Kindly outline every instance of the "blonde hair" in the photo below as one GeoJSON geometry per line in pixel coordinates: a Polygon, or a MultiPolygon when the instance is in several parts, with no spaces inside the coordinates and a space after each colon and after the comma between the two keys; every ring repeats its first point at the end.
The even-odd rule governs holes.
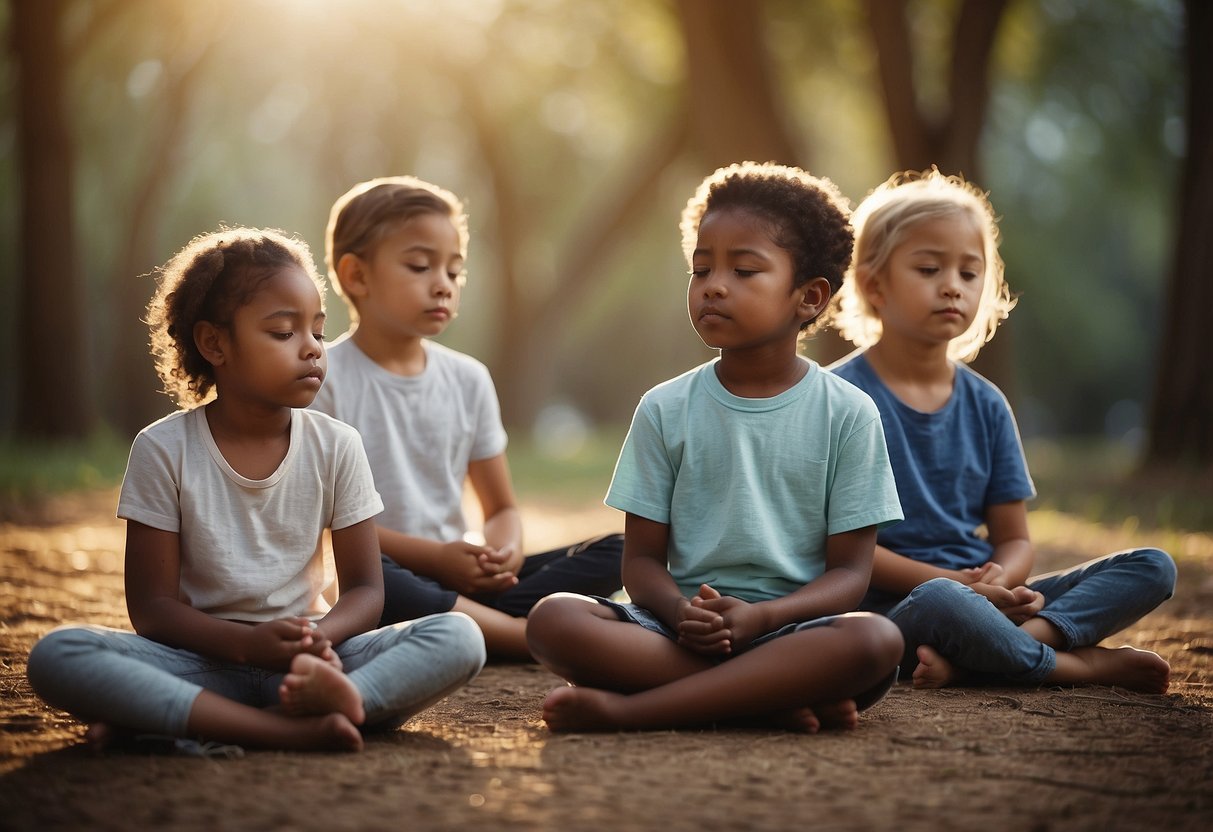
{"type": "Polygon", "coordinates": [[[983,288],[974,320],[967,331],[948,344],[948,357],[968,363],[975,358],[1016,304],[1005,280],[1005,267],[998,250],[999,232],[995,215],[987,193],[958,176],[944,175],[934,165],[930,170],[897,172],[870,193],[853,212],[852,221],[855,231],[855,256],[828,320],[842,336],[859,347],[868,347],[879,341],[883,330],[880,318],[858,285],[857,273],[861,268],[876,274],[885,267],[894,250],[902,243],[915,225],[926,220],[965,215],[974,221],[982,237],[985,266],[983,288]]]}
{"type": "Polygon", "coordinates": [[[356,305],[345,294],[337,275],[337,265],[345,254],[351,253],[361,258],[369,258],[380,241],[402,223],[420,215],[435,213],[450,219],[459,237],[460,252],[466,259],[468,243],[468,220],[461,202],[452,192],[413,176],[378,177],[357,184],[336,200],[330,211],[325,238],[325,263],[333,290],[346,301],[352,317],[357,318],[356,305]]]}

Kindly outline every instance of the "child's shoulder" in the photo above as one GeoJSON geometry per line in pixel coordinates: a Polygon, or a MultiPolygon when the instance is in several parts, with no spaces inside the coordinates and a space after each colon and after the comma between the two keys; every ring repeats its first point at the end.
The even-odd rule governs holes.
{"type": "Polygon", "coordinates": [[[960,390],[979,400],[997,403],[1010,408],[1006,397],[999,387],[963,362],[954,362],[956,370],[954,385],[955,389],[960,390]]]}
{"type": "Polygon", "coordinates": [[[874,372],[864,356],[866,349],[859,349],[841,358],[824,368],[827,372],[852,384],[860,384],[876,377],[874,372]]]}
{"type": "Polygon", "coordinates": [[[360,443],[362,439],[356,428],[326,413],[311,409],[296,409],[292,411],[297,424],[307,431],[326,441],[354,441],[360,443]]]}
{"type": "Polygon", "coordinates": [[[879,415],[878,409],[869,392],[850,375],[838,372],[836,364],[828,368],[813,364],[813,370],[820,387],[820,393],[831,413],[840,416],[851,413],[875,417],[879,415]]]}
{"type": "Polygon", "coordinates": [[[197,419],[202,418],[205,411],[205,405],[194,408],[176,411],[160,418],[141,429],[136,437],[136,442],[143,441],[167,442],[184,436],[194,427],[193,422],[197,419]]]}
{"type": "Polygon", "coordinates": [[[424,341],[428,360],[431,364],[443,367],[448,367],[458,372],[488,375],[488,370],[485,364],[472,356],[431,340],[424,341]]]}

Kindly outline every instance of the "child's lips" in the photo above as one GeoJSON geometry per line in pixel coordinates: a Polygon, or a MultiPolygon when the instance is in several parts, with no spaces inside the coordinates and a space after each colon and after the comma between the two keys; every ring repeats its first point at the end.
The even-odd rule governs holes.
{"type": "Polygon", "coordinates": [[[450,309],[446,307],[434,307],[436,308],[429,309],[426,314],[431,317],[438,318],[445,320],[449,320],[451,318],[452,314],[450,309]]]}

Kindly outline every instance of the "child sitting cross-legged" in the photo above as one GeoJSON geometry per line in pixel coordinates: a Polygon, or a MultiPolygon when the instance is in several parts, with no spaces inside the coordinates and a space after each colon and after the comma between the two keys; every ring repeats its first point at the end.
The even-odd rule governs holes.
{"type": "Polygon", "coordinates": [[[198,237],[168,262],[149,311],[153,350],[166,391],[187,407],[143,429],[133,443],[117,511],[127,521],[125,575],[127,608],[135,633],[95,626],[66,626],[52,631],[35,645],[27,663],[30,684],[43,699],[90,723],[86,738],[99,748],[117,737],[147,734],[278,749],[360,750],[363,730],[392,728],[477,676],[485,660],[483,636],[469,617],[448,613],[376,630],[384,600],[374,519],[382,508],[358,434],[350,427],[307,408],[325,379],[323,288],[306,245],[275,231],[231,228],[198,237]],[[330,529],[340,598],[328,604],[321,534],[330,529]]]}
{"type": "Polygon", "coordinates": [[[933,170],[894,175],[865,199],[855,211],[856,257],[840,295],[836,321],[842,334],[863,348],[830,369],[870,394],[880,410],[906,521],[879,533],[871,589],[862,608],[885,613],[899,626],[907,644],[903,668],[917,687],[935,688],[961,681],[1003,684],[1108,684],[1159,694],[1168,688],[1169,665],[1156,654],[1130,647],[1108,648],[1098,644],[1152,610],[1174,592],[1176,567],[1167,553],[1148,547],[1109,555],[1057,573],[1030,577],[1035,558],[1028,527],[1026,501],[1034,495],[1013,414],[999,390],[967,367],[1014,305],[1004,279],[994,212],[985,194],[969,183],[933,170]]]}
{"type": "Polygon", "coordinates": [[[682,220],[683,247],[690,269],[687,306],[695,332],[720,357],[648,391],[637,408],[605,502],[626,512],[622,578],[632,604],[564,594],[547,597],[534,608],[526,629],[532,652],[544,665],[573,684],[548,693],[542,715],[554,731],[594,729],[642,729],[753,719],[813,733],[822,727],[855,727],[859,711],[877,701],[893,682],[903,643],[895,627],[883,617],[853,611],[867,588],[878,526],[901,519],[877,410],[867,396],[798,355],[799,337],[826,307],[850,260],[852,236],[846,203],[832,183],[795,168],[744,162],[708,176],[687,204],[682,220]]]}
{"type": "Polygon", "coordinates": [[[608,534],[531,555],[523,549],[523,530],[506,457],[506,438],[494,385],[484,364],[434,341],[457,316],[466,280],[468,222],[460,200],[451,192],[411,176],[371,179],[353,187],[332,206],[326,238],[326,257],[333,286],[348,303],[352,328],[330,348],[330,374],[312,406],[359,429],[385,509],[376,521],[386,591],[381,625],[452,610],[470,615],[482,629],[490,657],[529,661],[525,634],[526,616],[538,599],[558,590],[610,595],[620,587],[621,534],[608,534]],[[469,484],[483,512],[482,541],[471,541],[463,506],[465,484],[469,484]]]}

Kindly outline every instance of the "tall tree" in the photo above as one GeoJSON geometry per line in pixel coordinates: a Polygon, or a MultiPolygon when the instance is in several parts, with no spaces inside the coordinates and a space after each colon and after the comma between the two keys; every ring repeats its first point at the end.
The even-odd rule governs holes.
{"type": "Polygon", "coordinates": [[[619,246],[627,226],[644,219],[660,188],[662,172],[685,158],[705,174],[717,166],[744,160],[795,162],[796,148],[782,114],[767,53],[762,3],[739,4],[728,0],[679,0],[677,7],[683,35],[687,70],[677,105],[670,107],[644,146],[631,158],[625,175],[597,193],[580,213],[557,256],[557,275],[550,290],[539,294],[517,277],[528,269],[521,259],[526,237],[539,234],[518,177],[513,153],[501,138],[506,132],[477,78],[468,74],[461,84],[464,101],[494,192],[493,233],[501,263],[502,286],[501,319],[509,324],[499,329],[491,359],[507,425],[529,426],[553,388],[552,344],[558,343],[565,310],[586,299],[613,248],[619,246]]]}
{"type": "Polygon", "coordinates": [[[1213,370],[1210,365],[1210,334],[1213,330],[1213,243],[1208,230],[1213,227],[1213,110],[1209,106],[1213,93],[1213,6],[1202,0],[1185,0],[1186,21],[1185,48],[1186,71],[1187,151],[1180,180],[1178,231],[1172,271],[1168,288],[1166,314],[1150,420],[1146,464],[1175,465],[1210,470],[1213,466],[1213,370]]]}
{"type": "MultiPolygon", "coordinates": [[[[208,38],[189,43],[180,38],[167,51],[161,95],[158,102],[159,119],[150,126],[142,163],[130,201],[124,240],[114,273],[114,310],[119,320],[131,323],[116,328],[109,376],[114,382],[106,401],[109,418],[115,428],[132,434],[170,407],[168,400],[159,393],[160,384],[147,357],[147,330],[138,324],[153,288],[146,276],[156,263],[155,239],[160,226],[161,207],[187,134],[189,104],[213,42],[208,38]]],[[[178,25],[173,31],[184,32],[186,27],[178,25]]]]}
{"type": "MultiPolygon", "coordinates": [[[[925,53],[939,44],[915,47],[911,35],[909,0],[867,0],[868,29],[876,50],[878,72],[888,127],[894,150],[894,164],[897,170],[922,170],[934,165],[946,174],[959,174],[976,183],[981,184],[979,143],[990,96],[990,62],[996,37],[1007,4],[1006,0],[965,0],[960,6],[946,47],[950,54],[940,101],[933,101],[916,79],[922,77],[925,53]]],[[[1010,341],[1005,332],[986,347],[974,366],[996,381],[1013,398],[1010,341]]]]}
{"type": "Polygon", "coordinates": [[[18,326],[19,339],[17,433],[28,437],[75,438],[87,435],[96,425],[96,413],[87,378],[83,294],[77,269],[73,211],[73,160],[71,135],[65,113],[65,64],[60,31],[65,9],[64,0],[12,0],[13,51],[17,68],[20,178],[20,280],[18,326]]]}

